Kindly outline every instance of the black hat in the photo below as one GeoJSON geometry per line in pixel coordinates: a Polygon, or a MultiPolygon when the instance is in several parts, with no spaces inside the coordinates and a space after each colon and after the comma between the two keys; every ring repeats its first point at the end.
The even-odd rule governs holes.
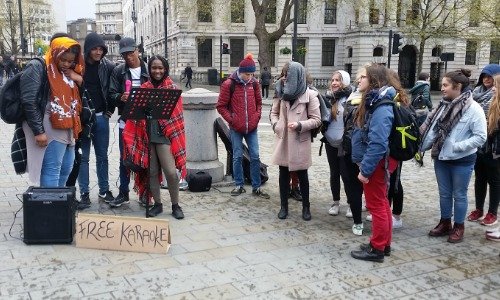
{"type": "Polygon", "coordinates": [[[119,50],[120,54],[124,54],[123,53],[135,51],[137,47],[135,40],[133,38],[125,37],[126,38],[122,38],[119,43],[119,50]]]}

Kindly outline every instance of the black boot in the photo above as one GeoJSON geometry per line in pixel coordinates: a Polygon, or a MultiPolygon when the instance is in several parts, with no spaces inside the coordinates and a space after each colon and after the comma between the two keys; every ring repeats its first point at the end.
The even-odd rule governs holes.
{"type": "Polygon", "coordinates": [[[89,197],[89,193],[85,193],[81,194],[81,199],[77,204],[77,208],[78,210],[82,210],[90,207],[91,205],[90,199],[89,197]]]}
{"type": "Polygon", "coordinates": [[[181,207],[177,204],[173,204],[172,207],[172,215],[177,219],[183,219],[184,217],[184,215],[181,207]]]}
{"type": "Polygon", "coordinates": [[[151,217],[155,217],[163,212],[163,207],[162,203],[156,203],[149,209],[148,216],[151,217]]]}
{"type": "Polygon", "coordinates": [[[311,218],[310,207],[308,206],[304,206],[302,210],[302,216],[303,220],[307,221],[311,220],[312,216],[311,218]]]}
{"type": "MultiPolygon", "coordinates": [[[[389,246],[385,246],[384,251],[384,256],[390,256],[391,254],[391,247],[389,246]]],[[[367,244],[361,244],[360,247],[361,250],[369,250],[367,249],[371,248],[371,244],[369,243],[367,244]]]]}
{"type": "Polygon", "coordinates": [[[370,247],[366,249],[358,251],[351,251],[351,256],[356,259],[370,261],[379,262],[383,262],[384,260],[384,251],[382,251],[375,249],[370,245],[370,247]]]}

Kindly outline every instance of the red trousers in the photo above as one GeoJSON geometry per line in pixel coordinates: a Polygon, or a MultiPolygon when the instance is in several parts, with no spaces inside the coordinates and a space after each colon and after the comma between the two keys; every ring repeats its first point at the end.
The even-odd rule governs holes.
{"type": "MultiPolygon", "coordinates": [[[[372,216],[372,235],[370,238],[370,242],[373,248],[383,251],[386,246],[390,246],[392,237],[392,214],[387,195],[388,182],[389,178],[385,179],[385,157],[378,164],[368,183],[363,185],[366,202],[366,206],[372,216]]],[[[396,169],[398,162],[392,158],[389,158],[389,172],[391,173],[396,169]]]]}

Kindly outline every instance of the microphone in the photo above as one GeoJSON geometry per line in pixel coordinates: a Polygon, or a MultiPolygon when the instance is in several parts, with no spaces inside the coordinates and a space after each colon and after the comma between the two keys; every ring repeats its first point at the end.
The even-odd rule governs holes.
{"type": "Polygon", "coordinates": [[[130,92],[132,84],[131,80],[126,80],[125,83],[125,92],[130,92]]]}

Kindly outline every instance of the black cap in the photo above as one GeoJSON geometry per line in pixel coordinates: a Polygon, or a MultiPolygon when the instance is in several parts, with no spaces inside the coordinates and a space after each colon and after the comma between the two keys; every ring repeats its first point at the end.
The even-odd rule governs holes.
{"type": "Polygon", "coordinates": [[[135,51],[135,50],[137,47],[135,40],[133,38],[125,37],[126,38],[122,38],[119,43],[119,50],[120,54],[124,54],[123,53],[135,51]]]}

